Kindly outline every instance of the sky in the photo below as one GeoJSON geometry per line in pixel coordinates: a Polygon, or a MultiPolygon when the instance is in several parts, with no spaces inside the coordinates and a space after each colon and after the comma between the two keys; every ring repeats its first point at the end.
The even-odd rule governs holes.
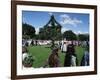
{"type": "Polygon", "coordinates": [[[79,34],[80,33],[81,34],[85,34],[89,33],[89,14],[83,13],[72,13],[62,12],[64,13],[60,12],[50,12],[36,11],[22,11],[22,22],[25,23],[32,25],[34,28],[35,26],[36,34],[38,34],[39,30],[39,28],[41,28],[46,24],[47,24],[50,19],[50,16],[53,15],[54,15],[55,18],[57,22],[61,24],[62,28],[62,33],[66,31],[67,30],[72,30],[74,33],[79,34]]]}

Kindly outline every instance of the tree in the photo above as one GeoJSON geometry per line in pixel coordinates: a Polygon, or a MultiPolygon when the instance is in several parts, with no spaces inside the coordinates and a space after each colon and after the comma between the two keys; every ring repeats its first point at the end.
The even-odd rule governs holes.
{"type": "Polygon", "coordinates": [[[49,40],[60,40],[62,38],[61,33],[61,26],[55,19],[53,14],[50,19],[46,25],[42,28],[39,29],[39,33],[40,39],[49,40]]]}
{"type": "Polygon", "coordinates": [[[78,37],[80,41],[89,41],[89,34],[79,34],[78,37]]]}
{"type": "Polygon", "coordinates": [[[42,28],[40,28],[39,33],[39,38],[43,40],[51,40],[52,41],[51,44],[51,48],[52,50],[55,46],[55,40],[59,40],[62,39],[61,29],[62,27],[56,20],[54,17],[54,15],[51,15],[51,17],[47,24],[42,28]]]}
{"type": "Polygon", "coordinates": [[[31,38],[34,38],[35,36],[35,28],[31,25],[24,23],[22,25],[22,34],[24,39],[26,35],[27,37],[31,38]]]}
{"type": "Polygon", "coordinates": [[[44,28],[40,28],[39,31],[39,39],[44,40],[48,37],[46,37],[47,35],[45,33],[45,29],[44,28]]]}
{"type": "Polygon", "coordinates": [[[63,38],[66,38],[66,40],[76,40],[77,38],[76,34],[70,30],[66,31],[63,33],[63,38]]]}

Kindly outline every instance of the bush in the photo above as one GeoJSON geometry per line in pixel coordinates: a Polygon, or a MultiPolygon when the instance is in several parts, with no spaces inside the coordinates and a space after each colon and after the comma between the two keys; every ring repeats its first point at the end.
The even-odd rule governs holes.
{"type": "Polygon", "coordinates": [[[28,55],[28,56],[24,58],[23,63],[24,67],[32,67],[34,60],[33,56],[32,55],[28,55]]]}

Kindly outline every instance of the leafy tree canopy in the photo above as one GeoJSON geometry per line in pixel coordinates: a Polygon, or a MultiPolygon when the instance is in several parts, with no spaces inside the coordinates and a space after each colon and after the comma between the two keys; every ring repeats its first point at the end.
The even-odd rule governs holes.
{"type": "Polygon", "coordinates": [[[87,34],[79,34],[78,37],[80,41],[89,41],[89,35],[87,34]]]}
{"type": "Polygon", "coordinates": [[[23,30],[22,28],[22,33],[24,37],[27,36],[31,38],[34,38],[35,36],[35,28],[31,25],[24,23],[22,25],[23,30]]]}
{"type": "Polygon", "coordinates": [[[63,38],[66,38],[66,40],[76,40],[77,38],[76,34],[70,30],[66,31],[63,33],[63,38]]]}

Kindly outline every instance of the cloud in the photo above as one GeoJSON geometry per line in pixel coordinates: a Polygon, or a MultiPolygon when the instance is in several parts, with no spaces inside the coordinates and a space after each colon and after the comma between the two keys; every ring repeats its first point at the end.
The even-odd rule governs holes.
{"type": "Polygon", "coordinates": [[[61,30],[62,34],[63,33],[68,30],[71,30],[65,27],[64,26],[61,30]]]}
{"type": "Polygon", "coordinates": [[[35,27],[35,31],[37,32],[34,33],[38,34],[39,33],[39,29],[43,27],[41,26],[37,26],[39,27],[35,27]]]}
{"type": "Polygon", "coordinates": [[[77,25],[82,23],[82,20],[80,20],[74,17],[75,18],[72,18],[68,15],[66,14],[62,14],[64,15],[60,15],[61,21],[59,22],[63,25],[64,25],[68,24],[73,26],[76,27],[77,25]]]}
{"type": "Polygon", "coordinates": [[[50,16],[54,14],[51,12],[48,13],[50,16]]]}
{"type": "Polygon", "coordinates": [[[36,32],[37,35],[39,32],[39,28],[35,28],[36,32]]]}
{"type": "Polygon", "coordinates": [[[80,31],[74,31],[75,34],[88,34],[90,32],[80,31]]]}

